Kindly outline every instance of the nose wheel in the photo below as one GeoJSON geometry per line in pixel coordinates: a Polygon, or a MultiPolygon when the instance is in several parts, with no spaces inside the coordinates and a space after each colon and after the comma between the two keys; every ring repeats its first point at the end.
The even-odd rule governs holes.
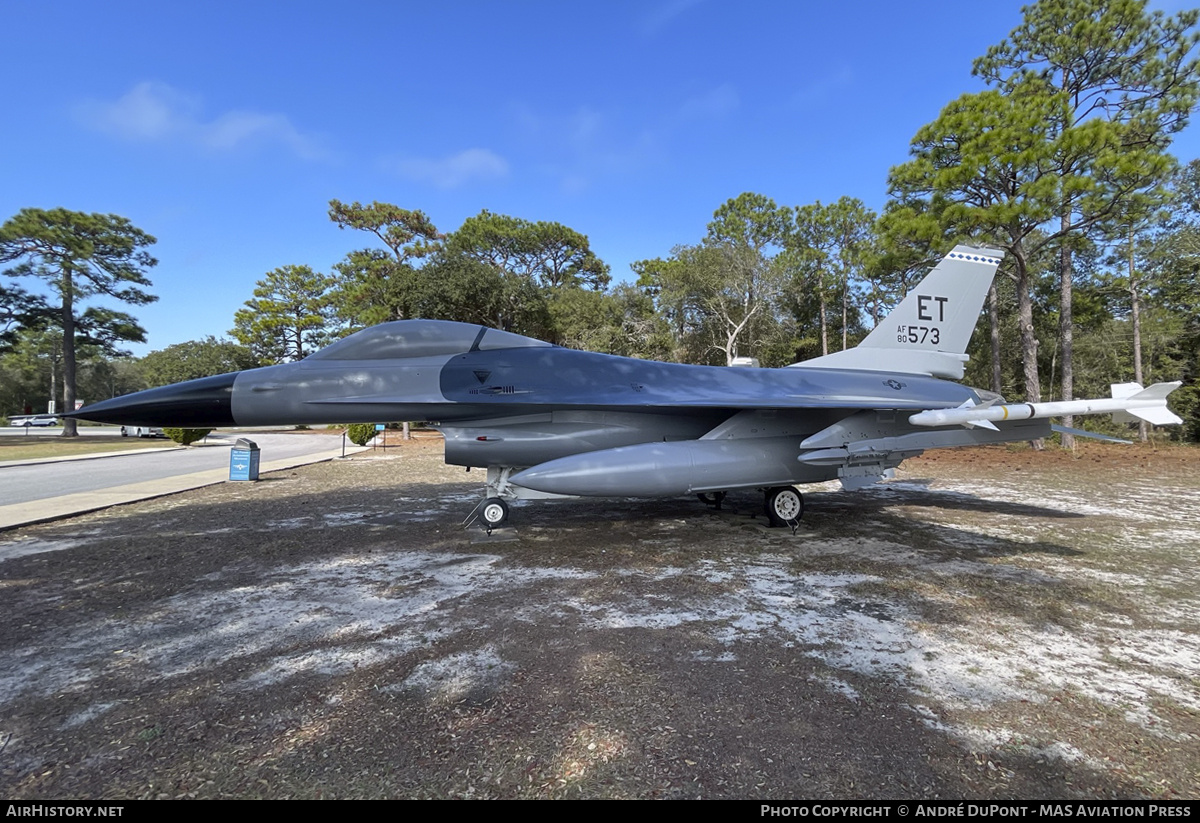
{"type": "Polygon", "coordinates": [[[773,526],[789,526],[795,532],[803,513],[804,507],[802,495],[797,489],[791,486],[768,488],[765,493],[764,504],[767,516],[773,526]]]}
{"type": "Polygon", "coordinates": [[[482,506],[481,513],[482,520],[489,535],[493,529],[501,525],[507,520],[509,513],[509,509],[507,505],[501,498],[493,497],[485,500],[482,506]]]}

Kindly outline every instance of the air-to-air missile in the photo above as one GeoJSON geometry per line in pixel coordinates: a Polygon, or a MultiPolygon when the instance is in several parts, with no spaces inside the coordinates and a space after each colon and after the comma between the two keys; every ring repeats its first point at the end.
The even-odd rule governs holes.
{"type": "Polygon", "coordinates": [[[919,412],[907,418],[911,424],[926,427],[938,427],[951,425],[978,426],[996,429],[995,422],[1107,413],[1125,416],[1116,419],[1120,422],[1133,422],[1136,418],[1155,425],[1176,425],[1182,423],[1181,419],[1168,410],[1165,404],[1167,396],[1181,385],[1180,381],[1156,384],[1145,390],[1137,383],[1115,384],[1111,386],[1112,398],[1108,399],[991,405],[919,412]]]}

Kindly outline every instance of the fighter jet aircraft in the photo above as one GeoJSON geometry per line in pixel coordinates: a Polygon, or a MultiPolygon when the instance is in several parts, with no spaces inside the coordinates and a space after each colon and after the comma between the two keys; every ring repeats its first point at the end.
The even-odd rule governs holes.
{"type": "Polygon", "coordinates": [[[928,449],[1036,439],[1051,434],[1050,416],[1108,413],[1161,425],[1183,422],[1166,408],[1166,396],[1180,384],[1114,384],[1111,399],[1009,405],[996,395],[953,382],[963,377],[967,345],[1003,253],[957,245],[859,346],[779,369],[683,365],[577,351],[487,327],[446,321],[410,320],[380,324],[351,335],[301,361],[184,382],[95,403],[74,413],[82,419],[132,426],[211,427],[428,420],[444,434],[446,463],[487,469],[487,489],[479,511],[488,530],[508,519],[508,500],[565,496],[666,497],[694,494],[717,504],[729,489],[763,489],[766,513],[774,524],[793,523],[803,514],[803,498],[794,485],[837,479],[852,489],[889,477],[896,466],[928,449]]]}

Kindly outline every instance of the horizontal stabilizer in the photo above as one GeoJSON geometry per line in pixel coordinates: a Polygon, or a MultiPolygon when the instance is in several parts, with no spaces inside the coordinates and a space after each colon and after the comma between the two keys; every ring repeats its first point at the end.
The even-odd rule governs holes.
{"type": "Polygon", "coordinates": [[[1062,434],[1070,434],[1075,436],[1128,445],[1132,444],[1132,441],[1079,429],[1064,426],[1057,424],[1052,424],[1051,428],[1055,432],[1062,434]]]}

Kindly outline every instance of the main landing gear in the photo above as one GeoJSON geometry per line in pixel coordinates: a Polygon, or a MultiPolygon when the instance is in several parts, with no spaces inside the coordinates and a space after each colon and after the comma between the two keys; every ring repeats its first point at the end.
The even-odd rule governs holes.
{"type": "Polygon", "coordinates": [[[764,509],[770,521],[773,526],[787,526],[791,528],[794,535],[804,511],[803,496],[794,486],[780,486],[766,489],[764,495],[764,509]]]}
{"type": "MultiPolygon", "coordinates": [[[[778,486],[764,489],[764,511],[768,517],[771,525],[776,527],[789,526],[795,534],[804,510],[803,496],[794,486],[778,486]]],[[[713,492],[711,493],[700,493],[696,495],[700,501],[717,510],[721,510],[723,501],[727,492],[713,492]]]]}

